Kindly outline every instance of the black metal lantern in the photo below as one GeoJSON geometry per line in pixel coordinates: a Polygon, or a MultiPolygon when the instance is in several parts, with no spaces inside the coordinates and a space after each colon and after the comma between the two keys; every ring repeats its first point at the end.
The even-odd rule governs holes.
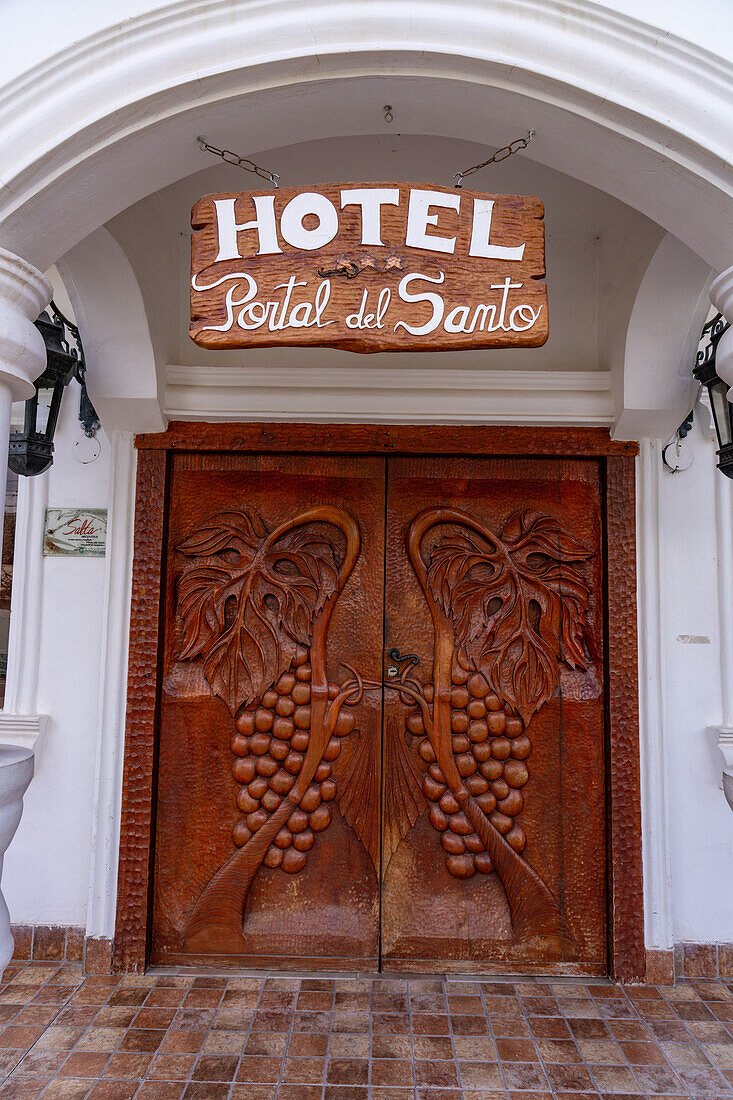
{"type": "Polygon", "coordinates": [[[708,335],[709,341],[705,348],[697,354],[697,361],[693,373],[696,379],[707,388],[718,440],[718,467],[728,478],[733,478],[733,405],[728,399],[728,385],[717,375],[715,365],[717,347],[724,333],[730,326],[719,313],[706,323],[702,332],[702,338],[708,335]]]}
{"type": "Polygon", "coordinates": [[[93,407],[87,396],[84,381],[85,366],[82,347],[77,327],[68,321],[52,301],[48,310],[42,313],[35,324],[42,334],[46,348],[47,363],[44,372],[35,382],[35,394],[25,402],[24,428],[22,432],[10,433],[8,465],[18,475],[35,476],[49,468],[53,461],[53,440],[64,390],[74,376],[82,386],[82,409],[86,415],[80,417],[88,435],[93,435],[99,424],[93,407]],[[67,338],[68,331],[75,346],[67,338]]]}

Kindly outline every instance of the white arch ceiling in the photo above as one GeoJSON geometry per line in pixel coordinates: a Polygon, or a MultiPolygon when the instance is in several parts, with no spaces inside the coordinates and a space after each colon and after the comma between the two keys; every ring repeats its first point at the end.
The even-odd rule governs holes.
{"type": "Polygon", "coordinates": [[[202,166],[195,138],[199,132],[251,154],[274,145],[348,133],[384,132],[381,104],[393,102],[400,131],[470,138],[495,145],[533,126],[539,133],[530,151],[534,158],[608,192],[654,219],[716,269],[727,268],[733,257],[733,116],[733,64],[685,40],[591,0],[509,0],[497,5],[478,0],[424,0],[417,10],[397,0],[181,0],[76,42],[0,89],[5,138],[0,149],[0,244],[44,268],[121,209],[202,166]]]}

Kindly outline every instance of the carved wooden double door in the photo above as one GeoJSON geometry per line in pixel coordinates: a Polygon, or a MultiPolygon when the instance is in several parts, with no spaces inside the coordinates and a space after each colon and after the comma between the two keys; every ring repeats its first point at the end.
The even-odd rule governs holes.
{"type": "Polygon", "coordinates": [[[604,764],[602,506],[598,466],[594,460],[180,454],[173,459],[165,572],[151,957],[154,962],[349,968],[605,971],[606,864],[604,764]]]}

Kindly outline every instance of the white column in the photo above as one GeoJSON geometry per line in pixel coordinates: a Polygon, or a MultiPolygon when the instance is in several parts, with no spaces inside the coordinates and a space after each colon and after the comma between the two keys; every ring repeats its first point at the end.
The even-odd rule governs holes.
{"type": "MultiPolygon", "coordinates": [[[[9,435],[11,402],[28,400],[34,391],[33,381],[43,372],[46,362],[45,342],[33,323],[51,299],[52,286],[43,274],[20,257],[0,248],[0,541],[4,516],[5,471],[9,435]]],[[[37,661],[38,630],[29,629],[28,636],[32,647],[31,654],[18,652],[16,661],[11,656],[4,711],[0,711],[0,742],[32,747],[41,727],[38,716],[28,717],[18,726],[16,713],[29,714],[35,707],[35,692],[26,690],[28,678],[33,676],[37,661]]],[[[25,527],[21,524],[18,584],[13,586],[11,613],[11,650],[17,650],[17,640],[26,622],[33,619],[32,608],[26,606],[30,589],[25,579],[38,581],[35,555],[29,555],[25,527]]],[[[46,477],[41,475],[40,493],[32,491],[19,493],[25,503],[21,507],[22,518],[28,519],[24,511],[26,505],[37,498],[43,511],[45,507],[46,477]]],[[[32,528],[32,534],[41,542],[37,521],[32,528]]],[[[40,594],[35,609],[40,608],[40,594]]]]}
{"type": "MultiPolygon", "coordinates": [[[[716,525],[718,560],[720,621],[721,640],[720,645],[721,668],[722,716],[718,743],[724,758],[723,784],[726,797],[733,810],[733,673],[730,666],[733,661],[733,620],[732,616],[733,582],[733,484],[725,476],[718,476],[715,483],[716,495],[716,525]]],[[[711,302],[727,321],[733,322],[733,265],[714,280],[710,288],[711,302]]],[[[733,324],[719,341],[716,352],[716,372],[729,386],[733,387],[733,324]]],[[[733,400],[733,389],[727,395],[733,400]]]]}
{"type": "MultiPolygon", "coordinates": [[[[0,546],[5,507],[5,485],[12,401],[25,401],[34,394],[33,382],[44,370],[46,363],[46,351],[43,339],[33,323],[51,299],[52,288],[45,275],[21,258],[0,248],[0,546]]],[[[15,832],[21,817],[23,795],[33,773],[33,754],[29,749],[0,745],[0,876],[5,851],[15,832]]],[[[7,907],[0,892],[0,968],[4,969],[12,956],[13,944],[7,907]]]]}
{"type": "MultiPolygon", "coordinates": [[[[716,309],[722,314],[726,321],[733,322],[733,265],[714,279],[710,287],[710,298],[716,309]]],[[[716,354],[716,372],[729,386],[733,386],[733,326],[722,337],[717,347],[716,354]]]]}
{"type": "Polygon", "coordinates": [[[34,380],[45,370],[46,354],[43,338],[34,325],[35,320],[51,299],[52,288],[45,276],[28,262],[4,249],[0,249],[0,457],[0,469],[2,480],[0,491],[0,545],[2,536],[2,519],[4,515],[4,493],[6,458],[8,451],[11,405],[13,401],[25,401],[34,394],[34,380]]]}
{"type": "Polygon", "coordinates": [[[642,788],[642,819],[646,946],[653,949],[670,949],[673,945],[671,893],[672,888],[669,830],[668,780],[665,753],[666,718],[664,688],[665,677],[663,644],[662,603],[663,582],[660,546],[662,534],[662,515],[659,502],[659,484],[662,474],[661,445],[657,440],[641,440],[637,472],[637,528],[639,660],[640,744],[642,788]]]}
{"type": "Polygon", "coordinates": [[[93,938],[111,938],[114,934],[117,887],[117,859],[119,844],[126,702],[130,600],[133,550],[135,491],[137,458],[131,433],[117,431],[112,433],[111,487],[107,536],[106,573],[103,642],[100,667],[99,724],[95,766],[94,802],[86,934],[93,938]]]}

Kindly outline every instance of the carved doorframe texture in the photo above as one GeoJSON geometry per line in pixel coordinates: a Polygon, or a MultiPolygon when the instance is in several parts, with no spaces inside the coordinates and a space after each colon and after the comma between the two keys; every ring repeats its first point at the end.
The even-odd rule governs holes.
{"type": "Polygon", "coordinates": [[[115,971],[143,971],[147,962],[152,883],[161,608],[169,462],[171,451],[399,454],[457,454],[490,457],[585,457],[599,460],[605,505],[605,559],[607,799],[609,972],[615,980],[629,982],[645,979],[641,840],[635,550],[635,443],[613,442],[604,429],[553,428],[345,425],[212,424],[176,422],[165,433],[137,436],[138,460],[126,726],[114,957],[115,971]]]}

